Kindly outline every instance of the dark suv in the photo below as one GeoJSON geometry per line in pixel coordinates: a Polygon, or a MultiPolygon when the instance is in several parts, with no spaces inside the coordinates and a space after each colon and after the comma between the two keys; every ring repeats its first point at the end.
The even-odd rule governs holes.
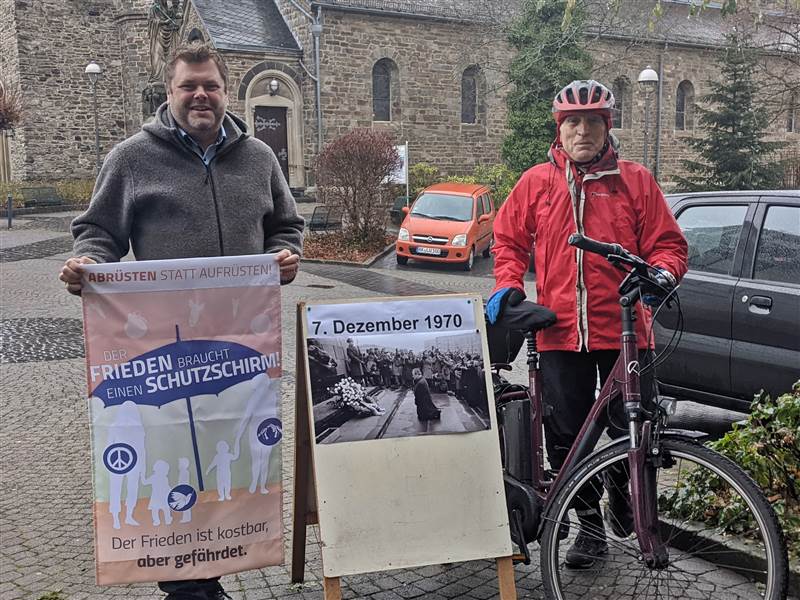
{"type": "MultiPolygon", "coordinates": [[[[747,412],[754,394],[763,388],[774,394],[786,393],[800,377],[800,191],[752,192],[714,192],[668,195],[667,199],[689,243],[689,270],[682,282],[679,295],[685,321],[683,335],[677,349],[657,371],[662,393],[722,408],[747,412]]],[[[657,346],[660,351],[673,334],[677,319],[675,309],[658,317],[655,329],[657,346]]]]}

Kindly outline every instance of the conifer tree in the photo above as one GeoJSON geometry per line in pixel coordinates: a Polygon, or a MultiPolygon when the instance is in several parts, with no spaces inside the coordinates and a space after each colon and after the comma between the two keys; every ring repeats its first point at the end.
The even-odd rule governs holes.
{"type": "Polygon", "coordinates": [[[677,178],[679,190],[686,191],[769,189],[780,185],[782,169],[775,152],[783,145],[763,140],[769,120],[767,111],[760,101],[754,73],[757,67],[757,56],[748,44],[748,36],[733,33],[726,36],[726,45],[719,58],[719,80],[710,82],[711,91],[700,99],[706,106],[696,106],[702,137],[688,140],[687,144],[698,154],[697,159],[682,161],[688,176],[677,178]]]}
{"type": "Polygon", "coordinates": [[[591,57],[578,42],[583,40],[583,14],[580,6],[573,6],[575,1],[549,0],[523,0],[521,14],[512,24],[509,31],[509,42],[518,51],[510,66],[510,79],[515,86],[508,99],[510,133],[504,141],[502,151],[505,162],[512,170],[522,171],[546,159],[547,152],[555,136],[555,123],[551,113],[552,101],[556,93],[572,80],[588,78],[591,70],[591,57]],[[565,10],[570,18],[565,20],[565,10]]]}

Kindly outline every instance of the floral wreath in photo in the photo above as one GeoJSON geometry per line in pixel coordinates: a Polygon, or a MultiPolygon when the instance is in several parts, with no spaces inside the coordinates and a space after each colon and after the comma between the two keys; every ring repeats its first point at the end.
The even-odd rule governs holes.
{"type": "Polygon", "coordinates": [[[382,415],[385,411],[371,398],[367,394],[361,385],[350,377],[346,377],[337,382],[335,385],[328,388],[328,392],[335,397],[332,404],[336,408],[344,408],[352,411],[358,416],[363,416],[382,415]]]}

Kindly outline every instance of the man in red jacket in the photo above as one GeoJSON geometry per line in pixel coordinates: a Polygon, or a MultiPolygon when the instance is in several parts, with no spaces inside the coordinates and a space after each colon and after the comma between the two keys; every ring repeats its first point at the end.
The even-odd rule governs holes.
{"type": "MultiPolygon", "coordinates": [[[[550,412],[545,419],[548,458],[553,469],[560,468],[595,399],[597,376],[604,382],[619,355],[621,326],[617,290],[624,274],[598,255],[578,250],[568,244],[568,235],[577,232],[601,241],[617,243],[657,267],[657,277],[666,289],[674,287],[687,270],[687,244],[652,174],[643,165],[618,159],[614,137],[609,135],[614,98],[610,90],[594,80],[572,82],[557,94],[552,105],[558,133],[549,153],[549,161],[530,168],[521,177],[500,210],[494,224],[495,289],[486,307],[490,323],[497,320],[506,304],[516,305],[525,297],[523,281],[533,244],[535,248],[537,302],[556,312],[557,324],[538,333],[544,402],[550,412]]],[[[607,548],[605,537],[594,532],[605,530],[597,496],[583,506],[575,507],[580,526],[576,541],[565,557],[568,565],[588,569],[607,548]]],[[[607,519],[616,535],[628,535],[632,527],[625,485],[609,488],[609,502],[614,519],[607,519]]],[[[651,316],[649,310],[639,310],[636,323],[640,352],[648,353],[651,316]]],[[[620,405],[608,423],[609,434],[615,438],[625,433],[626,420],[620,405]]],[[[653,395],[652,369],[642,373],[642,398],[653,395]]]]}

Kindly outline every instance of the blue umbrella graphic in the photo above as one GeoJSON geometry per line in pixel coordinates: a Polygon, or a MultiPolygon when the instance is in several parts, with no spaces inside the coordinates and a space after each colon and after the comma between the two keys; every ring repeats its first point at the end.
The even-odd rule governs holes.
{"type": "Polygon", "coordinates": [[[176,341],[143,354],[128,362],[143,365],[155,365],[162,369],[164,374],[182,374],[177,385],[151,392],[147,380],[153,378],[153,373],[146,369],[140,369],[141,373],[106,379],[93,390],[91,395],[101,399],[106,407],[118,405],[131,400],[138,405],[160,406],[184,398],[186,402],[199,489],[204,490],[198,445],[191,401],[191,396],[220,393],[229,387],[250,379],[266,370],[267,359],[257,351],[239,343],[215,340],[181,340],[179,329],[176,324],[176,341]],[[179,359],[197,356],[213,356],[219,359],[213,362],[236,364],[238,369],[219,369],[199,375],[192,373],[194,365],[178,368],[179,359]],[[118,394],[118,388],[141,390],[141,394],[135,397],[118,394]]]}

